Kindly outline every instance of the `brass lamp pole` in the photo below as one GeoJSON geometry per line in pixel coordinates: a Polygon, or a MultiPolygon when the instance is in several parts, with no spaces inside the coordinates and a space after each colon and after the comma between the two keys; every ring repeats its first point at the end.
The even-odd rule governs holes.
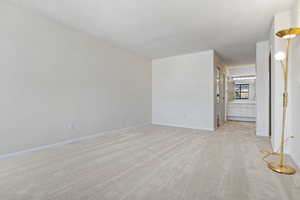
{"type": "Polygon", "coordinates": [[[287,49],[285,55],[283,52],[279,52],[277,56],[276,55],[276,60],[280,61],[282,66],[283,72],[284,82],[283,103],[283,112],[282,129],[281,142],[280,151],[279,156],[280,154],[280,162],[278,163],[268,163],[268,167],[274,171],[283,174],[295,174],[296,170],[293,168],[285,164],[284,153],[285,137],[286,119],[288,103],[288,78],[289,74],[288,70],[289,62],[289,57],[291,46],[291,42],[293,38],[300,34],[300,28],[292,28],[284,30],[277,32],[276,34],[277,36],[282,38],[287,39],[287,49]]]}

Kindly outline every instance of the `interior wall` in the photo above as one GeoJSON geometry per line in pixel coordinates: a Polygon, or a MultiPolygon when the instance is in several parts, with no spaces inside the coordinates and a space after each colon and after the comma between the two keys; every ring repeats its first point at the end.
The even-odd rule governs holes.
{"type": "Polygon", "coordinates": [[[167,125],[199,129],[215,130],[215,125],[214,107],[215,97],[215,81],[214,77],[215,73],[214,62],[214,51],[212,50],[190,54],[158,59],[152,61],[152,122],[155,124],[167,125]]]}
{"type": "MultiPolygon", "coordinates": [[[[300,167],[300,132],[299,134],[300,126],[299,122],[300,114],[300,66],[299,68],[300,62],[300,56],[299,58],[300,50],[300,40],[299,36],[292,41],[290,70],[289,75],[289,83],[290,93],[289,97],[288,128],[288,136],[294,136],[294,138],[289,141],[288,146],[288,153],[292,156],[293,160],[297,163],[298,167],[300,167]]],[[[291,17],[291,23],[292,27],[300,27],[300,0],[295,0],[291,17]]]]}
{"type": "Polygon", "coordinates": [[[269,64],[270,46],[269,41],[263,41],[256,44],[256,83],[257,87],[256,88],[256,120],[257,118],[256,127],[256,134],[260,136],[269,136],[269,131],[270,133],[269,126],[269,64]]]}
{"type": "MultiPolygon", "coordinates": [[[[296,163],[300,166],[300,142],[299,131],[300,103],[300,71],[299,67],[300,61],[299,57],[300,49],[300,41],[298,36],[292,43],[291,57],[289,65],[289,86],[288,90],[289,94],[289,101],[287,115],[287,121],[286,138],[294,135],[294,138],[288,140],[286,144],[286,149],[287,153],[291,156],[296,163]]],[[[275,62],[274,58],[272,58],[272,104],[272,144],[275,151],[280,147],[280,143],[282,126],[281,124],[282,120],[282,103],[283,81],[282,71],[281,66],[279,62],[275,62]]],[[[292,22],[299,19],[300,15],[299,9],[296,16],[291,13],[291,11],[288,11],[276,14],[274,18],[274,22],[272,26],[271,43],[271,49],[274,56],[277,51],[286,51],[287,41],[276,37],[275,34],[277,31],[291,27],[292,22]]],[[[294,1],[297,3],[300,1],[294,1]]]]}
{"type": "MultiPolygon", "coordinates": [[[[289,11],[279,13],[274,16],[274,21],[272,25],[270,40],[271,42],[272,59],[271,74],[272,78],[271,83],[272,87],[271,98],[271,103],[272,115],[271,119],[272,127],[272,138],[271,136],[273,150],[276,151],[280,148],[281,134],[282,127],[283,97],[282,99],[283,91],[283,75],[282,68],[280,62],[275,61],[274,56],[277,52],[286,50],[286,44],[287,46],[286,40],[280,38],[275,35],[279,30],[286,29],[290,27],[291,13],[289,11]]],[[[288,111],[288,112],[292,112],[291,111],[290,107],[288,111]]],[[[288,123],[287,125],[287,131],[288,129],[288,123]]]]}
{"type": "Polygon", "coordinates": [[[228,75],[233,77],[240,76],[255,76],[256,74],[255,64],[250,64],[248,65],[231,66],[228,67],[228,75]]]}
{"type": "MultiPolygon", "coordinates": [[[[289,73],[289,95],[288,128],[288,136],[294,136],[294,138],[288,141],[287,148],[287,152],[292,156],[293,160],[297,163],[298,167],[300,167],[300,136],[299,132],[300,124],[299,126],[300,108],[300,67],[299,69],[300,61],[299,55],[300,51],[300,41],[299,36],[292,41],[290,70],[289,73]]],[[[300,0],[295,0],[294,3],[293,10],[291,16],[291,25],[294,27],[300,27],[300,0]]]]}
{"type": "Polygon", "coordinates": [[[290,86],[289,111],[288,122],[289,127],[289,131],[288,135],[293,136],[295,137],[289,141],[288,146],[288,151],[300,168],[300,134],[299,129],[300,131],[300,125],[299,121],[300,117],[300,67],[300,39],[299,37],[293,41],[292,46],[292,52],[290,74],[290,83],[289,81],[290,86]]]}
{"type": "Polygon", "coordinates": [[[271,82],[270,80],[271,85],[270,90],[271,88],[271,96],[270,94],[271,104],[270,108],[271,110],[271,116],[269,120],[271,120],[271,126],[269,131],[270,131],[272,135],[271,138],[271,142],[273,150],[274,151],[276,151],[277,149],[275,150],[275,141],[274,137],[275,133],[274,132],[276,124],[274,124],[275,120],[277,116],[275,116],[276,109],[274,108],[278,107],[278,103],[276,103],[279,99],[275,99],[276,93],[277,95],[276,88],[276,82],[278,82],[279,81],[274,78],[276,78],[276,74],[278,74],[278,70],[275,69],[276,67],[275,53],[276,49],[275,44],[275,36],[274,38],[275,32],[275,18],[273,18],[270,29],[269,41],[271,56],[271,82]],[[275,107],[275,102],[276,104],[276,106],[275,107]],[[277,71],[277,73],[275,73],[276,71],[277,71]]]}
{"type": "Polygon", "coordinates": [[[0,44],[1,59],[0,88],[1,92],[0,105],[0,132],[1,136],[0,145],[0,154],[4,154],[58,142],[110,130],[134,126],[151,122],[151,61],[143,58],[99,40],[88,34],[77,31],[20,8],[15,7],[1,1],[0,6],[0,44]]]}

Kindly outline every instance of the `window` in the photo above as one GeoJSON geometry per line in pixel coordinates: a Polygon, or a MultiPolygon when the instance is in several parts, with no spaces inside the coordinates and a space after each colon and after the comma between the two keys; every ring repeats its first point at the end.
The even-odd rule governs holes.
{"type": "Polygon", "coordinates": [[[249,99],[249,84],[235,84],[235,99],[240,100],[245,99],[249,99]]]}

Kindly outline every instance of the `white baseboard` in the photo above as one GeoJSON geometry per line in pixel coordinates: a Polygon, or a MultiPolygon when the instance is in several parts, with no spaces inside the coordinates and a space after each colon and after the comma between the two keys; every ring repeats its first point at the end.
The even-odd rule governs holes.
{"type": "Polygon", "coordinates": [[[0,155],[0,160],[22,155],[35,152],[44,150],[46,149],[59,147],[64,145],[79,142],[85,140],[92,139],[100,136],[109,135],[117,132],[124,131],[135,128],[141,127],[152,124],[150,123],[146,123],[144,124],[138,125],[121,129],[108,131],[95,134],[87,136],[85,136],[64,141],[53,144],[45,145],[29,149],[11,153],[0,155]]]}
{"type": "Polygon", "coordinates": [[[300,169],[300,161],[296,162],[295,160],[295,164],[297,165],[298,169],[300,169]]]}
{"type": "Polygon", "coordinates": [[[288,155],[292,161],[297,167],[299,170],[300,168],[300,160],[296,160],[294,156],[293,156],[289,153],[288,155]]]}
{"type": "Polygon", "coordinates": [[[179,125],[175,124],[163,123],[152,122],[153,125],[166,126],[176,127],[181,128],[185,128],[198,130],[209,131],[215,131],[215,129],[203,128],[191,126],[179,125]]]}
{"type": "Polygon", "coordinates": [[[247,117],[233,116],[227,116],[227,120],[240,121],[251,122],[255,122],[256,120],[256,118],[254,117],[247,117]]]}
{"type": "Polygon", "coordinates": [[[267,131],[260,131],[256,130],[256,135],[259,136],[265,137],[269,137],[269,132],[267,131]]]}

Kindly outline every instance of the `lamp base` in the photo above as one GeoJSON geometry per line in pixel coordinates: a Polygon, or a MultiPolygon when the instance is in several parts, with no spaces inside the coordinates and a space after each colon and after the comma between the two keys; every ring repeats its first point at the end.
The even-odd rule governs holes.
{"type": "Polygon", "coordinates": [[[274,163],[269,163],[268,165],[268,169],[269,168],[274,171],[278,173],[283,174],[292,175],[296,173],[296,170],[293,168],[289,166],[285,165],[281,166],[280,164],[274,163]]]}

